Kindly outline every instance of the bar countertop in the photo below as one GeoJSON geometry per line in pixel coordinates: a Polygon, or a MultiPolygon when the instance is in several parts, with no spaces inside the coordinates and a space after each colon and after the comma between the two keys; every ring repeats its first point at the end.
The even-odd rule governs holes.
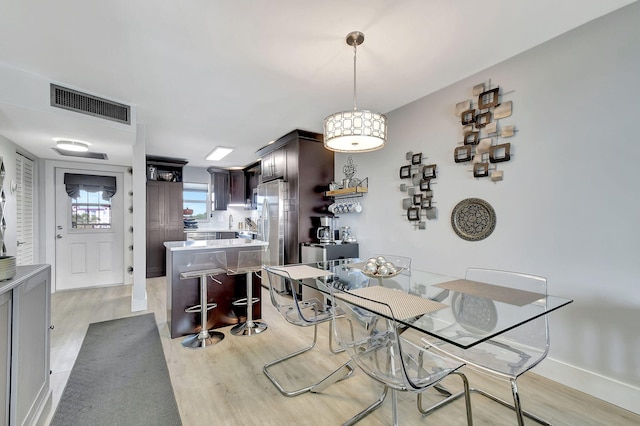
{"type": "Polygon", "coordinates": [[[198,240],[190,241],[173,241],[163,242],[166,249],[170,251],[189,251],[209,249],[225,249],[247,247],[255,248],[268,246],[268,242],[250,239],[237,238],[235,239],[198,240]]]}

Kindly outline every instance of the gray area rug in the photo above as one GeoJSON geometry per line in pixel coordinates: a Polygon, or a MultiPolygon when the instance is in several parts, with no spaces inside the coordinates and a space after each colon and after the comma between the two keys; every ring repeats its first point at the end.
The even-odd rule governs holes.
{"type": "Polygon", "coordinates": [[[180,418],[154,315],[154,313],[90,324],[79,353],[51,423],[52,426],[73,425],[181,425],[180,418]]]}

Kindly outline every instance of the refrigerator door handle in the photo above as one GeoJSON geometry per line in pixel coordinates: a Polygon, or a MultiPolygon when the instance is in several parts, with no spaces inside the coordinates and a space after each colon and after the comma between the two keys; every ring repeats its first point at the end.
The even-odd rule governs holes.
{"type": "Polygon", "coordinates": [[[268,199],[265,197],[262,208],[261,223],[262,240],[268,242],[270,241],[269,236],[269,217],[270,215],[268,199]]]}

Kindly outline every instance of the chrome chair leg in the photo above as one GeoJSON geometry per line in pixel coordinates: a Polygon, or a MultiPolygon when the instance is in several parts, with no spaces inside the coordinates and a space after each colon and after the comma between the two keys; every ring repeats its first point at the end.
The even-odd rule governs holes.
{"type": "MultiPolygon", "coordinates": [[[[513,404],[483,390],[478,388],[469,387],[469,393],[476,393],[498,403],[503,406],[512,410],[516,413],[518,424],[520,426],[524,425],[523,417],[526,417],[544,426],[552,426],[552,424],[538,416],[532,413],[522,409],[519,398],[519,394],[517,390],[516,380],[511,379],[511,383],[514,401],[513,404]]],[[[430,407],[426,409],[422,409],[421,398],[421,394],[418,395],[418,409],[424,416],[437,409],[465,395],[465,391],[461,391],[453,394],[440,385],[433,387],[444,395],[449,394],[449,396],[430,407]]]]}
{"type": "Polygon", "coordinates": [[[317,324],[314,324],[314,335],[312,345],[265,364],[263,368],[263,372],[280,392],[283,396],[292,397],[311,391],[317,393],[324,389],[331,384],[349,377],[353,374],[354,370],[350,362],[344,364],[320,381],[299,389],[293,390],[286,390],[269,370],[270,367],[295,357],[309,351],[315,347],[317,340],[317,324]]]}
{"type": "Polygon", "coordinates": [[[385,399],[388,393],[389,389],[387,386],[384,386],[383,392],[377,400],[369,406],[359,413],[354,416],[343,424],[343,426],[348,426],[353,425],[361,420],[375,410],[381,406],[385,399]]]}
{"type": "Polygon", "coordinates": [[[334,320],[330,320],[329,331],[329,346],[330,350],[333,354],[337,354],[345,351],[346,350],[342,347],[337,348],[339,349],[334,349],[333,344],[334,329],[335,325],[334,320]]]}
{"type": "Polygon", "coordinates": [[[422,393],[419,393],[417,397],[417,407],[421,414],[425,416],[438,409],[454,401],[464,395],[467,420],[467,425],[472,426],[473,424],[472,410],[470,394],[472,389],[469,386],[468,378],[462,373],[457,371],[451,373],[459,376],[462,380],[464,389],[457,393],[453,394],[449,391],[439,384],[433,387],[439,392],[447,397],[426,409],[422,409],[422,393]]]}

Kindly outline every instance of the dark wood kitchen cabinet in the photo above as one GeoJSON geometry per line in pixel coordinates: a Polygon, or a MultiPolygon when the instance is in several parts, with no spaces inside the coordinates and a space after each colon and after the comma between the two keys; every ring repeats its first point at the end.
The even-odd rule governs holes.
{"type": "Polygon", "coordinates": [[[330,204],[324,197],[324,191],[328,190],[328,185],[334,178],[334,152],[329,150],[324,147],[322,134],[301,130],[294,130],[257,151],[259,157],[269,164],[262,164],[262,182],[280,178],[287,183],[287,195],[284,221],[285,225],[284,236],[285,243],[284,252],[285,263],[299,263],[299,243],[312,241],[316,240],[314,218],[328,215],[326,207],[330,204]],[[265,179],[265,172],[272,174],[265,179]]]}
{"type": "Polygon", "coordinates": [[[251,209],[257,209],[257,186],[259,185],[261,177],[261,166],[260,161],[249,166],[244,169],[245,179],[245,189],[246,199],[250,201],[247,203],[246,208],[251,209]]]}
{"type": "Polygon", "coordinates": [[[287,156],[286,149],[282,147],[269,151],[267,146],[266,150],[268,151],[261,155],[261,163],[262,181],[265,182],[277,179],[287,179],[287,156]]]}
{"type": "Polygon", "coordinates": [[[229,204],[246,204],[245,172],[242,170],[233,170],[229,172],[229,177],[230,197],[229,204]]]}
{"type": "Polygon", "coordinates": [[[163,242],[168,241],[180,241],[185,240],[183,212],[183,182],[148,181],[146,191],[146,278],[162,276],[166,275],[165,248],[163,242]]]}
{"type": "Polygon", "coordinates": [[[210,167],[209,171],[211,175],[212,190],[213,196],[213,209],[216,211],[227,210],[227,206],[230,201],[230,182],[229,180],[230,176],[228,171],[213,171],[210,167]]]}

